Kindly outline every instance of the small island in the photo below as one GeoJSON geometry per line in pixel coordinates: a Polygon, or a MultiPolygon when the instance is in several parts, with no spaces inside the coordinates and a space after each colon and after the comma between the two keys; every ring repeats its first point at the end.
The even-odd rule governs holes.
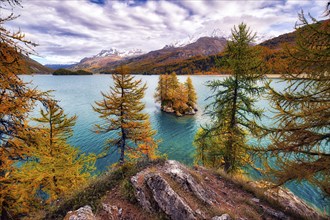
{"type": "Polygon", "coordinates": [[[169,75],[168,74],[160,75],[158,84],[155,95],[156,102],[159,102],[161,105],[161,110],[168,113],[173,113],[177,116],[190,115],[194,115],[198,111],[196,101],[197,103],[197,97],[192,81],[190,77],[188,77],[186,83],[180,83],[175,72],[174,72],[169,75]]]}
{"type": "Polygon", "coordinates": [[[54,71],[53,74],[54,75],[94,75],[92,74],[94,73],[90,72],[83,70],[72,71],[67,69],[61,68],[59,69],[54,71]]]}

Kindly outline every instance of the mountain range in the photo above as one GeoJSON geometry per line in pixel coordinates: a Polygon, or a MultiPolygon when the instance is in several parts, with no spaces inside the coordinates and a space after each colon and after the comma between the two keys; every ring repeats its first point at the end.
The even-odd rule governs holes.
{"type": "MultiPolygon", "coordinates": [[[[66,65],[50,64],[45,67],[35,61],[28,58],[31,69],[36,73],[51,73],[54,69],[65,68],[75,71],[80,70],[84,70],[96,73],[112,73],[117,66],[124,65],[128,66],[133,74],[158,74],[175,71],[178,74],[191,74],[204,73],[209,74],[215,71],[215,62],[216,56],[224,50],[226,46],[228,37],[218,37],[224,34],[219,30],[215,30],[207,37],[202,37],[198,34],[179,41],[177,41],[165,46],[161,49],[144,53],[139,49],[134,49],[126,51],[111,48],[108,50],[103,50],[99,53],[93,56],[84,58],[78,63],[70,65],[66,65]]],[[[296,31],[290,33],[284,34],[274,38],[263,41],[258,45],[266,47],[272,50],[278,50],[282,43],[293,43],[295,39],[296,31]]],[[[264,37],[259,37],[259,41],[264,39],[264,37]]]]}
{"type": "Polygon", "coordinates": [[[189,63],[203,59],[208,59],[210,56],[215,55],[223,51],[227,43],[226,38],[212,37],[201,37],[194,42],[183,46],[177,47],[173,45],[167,45],[162,49],[149,52],[141,55],[141,51],[135,49],[134,53],[119,53],[113,49],[109,51],[103,51],[99,54],[91,57],[82,59],[78,64],[75,65],[70,69],[75,70],[82,69],[93,72],[110,73],[117,67],[121,65],[126,65],[131,69],[132,73],[139,74],[149,73],[152,74],[158,74],[164,71],[179,71],[175,66],[181,67],[178,69],[186,69],[181,73],[194,73],[194,69],[190,69],[189,65],[184,65],[186,62],[189,63]]]}
{"type": "MultiPolygon", "coordinates": [[[[81,61],[70,68],[72,70],[77,70],[82,69],[96,73],[113,73],[114,69],[120,65],[124,65],[128,66],[133,74],[155,74],[168,73],[174,71],[178,74],[211,74],[216,72],[216,56],[224,50],[227,44],[229,37],[224,35],[220,30],[215,30],[207,37],[200,37],[201,34],[194,35],[180,41],[176,41],[170,44],[165,46],[161,49],[149,52],[144,54],[139,50],[133,50],[133,52],[120,52],[113,48],[109,50],[103,50],[98,54],[94,56],[82,59],[81,61]]],[[[296,31],[290,33],[284,34],[277,37],[266,40],[266,36],[262,36],[257,39],[257,42],[261,42],[259,45],[276,51],[280,48],[282,43],[287,43],[292,44],[295,40],[296,31]]]]}

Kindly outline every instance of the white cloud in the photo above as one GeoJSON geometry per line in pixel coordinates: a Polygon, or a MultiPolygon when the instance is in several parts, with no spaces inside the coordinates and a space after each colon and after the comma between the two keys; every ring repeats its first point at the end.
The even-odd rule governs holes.
{"type": "Polygon", "coordinates": [[[23,9],[15,8],[15,13],[22,15],[17,19],[7,24],[10,29],[21,28],[28,38],[40,44],[36,50],[42,58],[38,59],[45,63],[69,63],[76,62],[84,57],[93,55],[104,49],[112,47],[123,49],[141,48],[146,52],[152,50],[159,49],[175,40],[179,40],[197,33],[205,33],[210,34],[215,29],[219,29],[226,34],[230,33],[231,28],[243,21],[259,34],[278,35],[293,30],[294,24],[297,19],[297,13],[302,9],[309,11],[316,16],[324,11],[327,1],[320,1],[316,0],[306,1],[281,0],[273,1],[264,0],[256,1],[193,0],[173,1],[149,1],[145,2],[131,1],[105,1],[105,4],[95,4],[85,0],[54,0],[50,1],[36,0],[23,1],[23,9]]]}

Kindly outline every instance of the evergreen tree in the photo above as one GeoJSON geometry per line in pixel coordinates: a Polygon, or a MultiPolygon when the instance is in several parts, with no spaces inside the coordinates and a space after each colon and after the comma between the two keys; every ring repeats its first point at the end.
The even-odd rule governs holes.
{"type": "Polygon", "coordinates": [[[206,114],[210,116],[213,123],[205,127],[205,131],[201,138],[217,138],[216,142],[222,146],[217,155],[222,157],[222,165],[226,172],[236,172],[242,167],[251,163],[248,156],[248,151],[250,147],[247,143],[246,139],[248,134],[258,135],[258,127],[252,118],[259,118],[261,115],[261,111],[254,107],[255,99],[263,89],[257,85],[257,80],[261,79],[263,75],[261,69],[262,63],[258,50],[250,45],[255,38],[245,24],[241,23],[237,28],[232,29],[232,41],[229,41],[225,51],[223,64],[225,68],[231,71],[232,75],[222,81],[218,80],[212,81],[207,84],[213,93],[208,99],[214,99],[206,108],[206,114]]]}
{"type": "MultiPolygon", "coordinates": [[[[49,101],[45,104],[46,110],[41,110],[41,117],[33,119],[40,124],[35,128],[32,137],[30,132],[26,132],[27,138],[31,140],[28,146],[25,146],[28,150],[28,156],[19,169],[15,170],[11,175],[15,182],[10,187],[11,198],[14,198],[12,206],[13,213],[30,213],[36,209],[45,208],[41,206],[43,201],[49,204],[64,195],[68,195],[85,184],[90,177],[90,172],[94,170],[95,156],[92,155],[88,156],[81,154],[78,150],[67,143],[67,139],[72,135],[72,127],[75,124],[76,116],[68,117],[61,108],[59,108],[55,101],[49,101]],[[47,199],[41,197],[40,193],[46,193],[47,199]]],[[[24,141],[22,144],[24,146],[24,141]]]]}
{"type": "Polygon", "coordinates": [[[268,84],[270,102],[276,113],[274,119],[276,122],[276,126],[270,129],[270,138],[272,142],[267,149],[268,155],[275,158],[275,166],[269,165],[269,173],[273,180],[279,185],[292,181],[299,181],[306,180],[319,187],[326,195],[330,195],[330,88],[330,24],[329,20],[319,22],[312,18],[313,24],[309,23],[302,12],[299,16],[300,23],[297,27],[296,47],[286,50],[289,62],[285,69],[282,69],[282,77],[289,86],[283,91],[277,91],[268,84]]]}
{"type": "Polygon", "coordinates": [[[117,138],[109,139],[107,144],[106,151],[110,151],[110,148],[117,147],[120,151],[120,157],[119,161],[122,165],[125,160],[125,152],[130,150],[130,155],[137,155],[137,152],[147,152],[147,156],[150,157],[156,149],[157,145],[153,138],[156,132],[151,128],[148,115],[142,112],[145,106],[142,102],[146,88],[146,84],[142,85],[142,80],[134,80],[134,77],[130,75],[126,67],[120,67],[113,76],[114,86],[110,88],[110,93],[104,93],[102,91],[103,100],[96,103],[94,110],[100,114],[100,118],[104,119],[107,123],[100,125],[101,124],[96,125],[96,131],[105,133],[117,131],[117,138]]]}

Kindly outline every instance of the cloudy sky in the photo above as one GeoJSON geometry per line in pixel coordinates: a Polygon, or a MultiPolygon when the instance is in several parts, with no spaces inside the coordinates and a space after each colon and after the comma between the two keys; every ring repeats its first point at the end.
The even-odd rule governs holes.
{"type": "MultiPolygon", "coordinates": [[[[15,20],[7,23],[6,27],[12,30],[20,29],[26,34],[26,38],[40,44],[36,49],[39,57],[32,57],[43,64],[58,63],[72,63],[77,62],[83,58],[97,54],[103,49],[116,48],[122,50],[141,49],[145,52],[162,48],[167,44],[186,39],[193,36],[211,35],[214,30],[228,36],[231,28],[241,22],[245,22],[261,37],[275,36],[292,31],[297,20],[297,13],[302,9],[320,20],[328,0],[279,0],[275,1],[265,0],[244,1],[206,0],[176,0],[172,1],[158,0],[122,0],[118,1],[112,0],[22,0],[22,8],[14,7],[14,13],[21,16],[15,20]]],[[[5,9],[1,9],[1,13],[6,13],[5,9]]]]}

